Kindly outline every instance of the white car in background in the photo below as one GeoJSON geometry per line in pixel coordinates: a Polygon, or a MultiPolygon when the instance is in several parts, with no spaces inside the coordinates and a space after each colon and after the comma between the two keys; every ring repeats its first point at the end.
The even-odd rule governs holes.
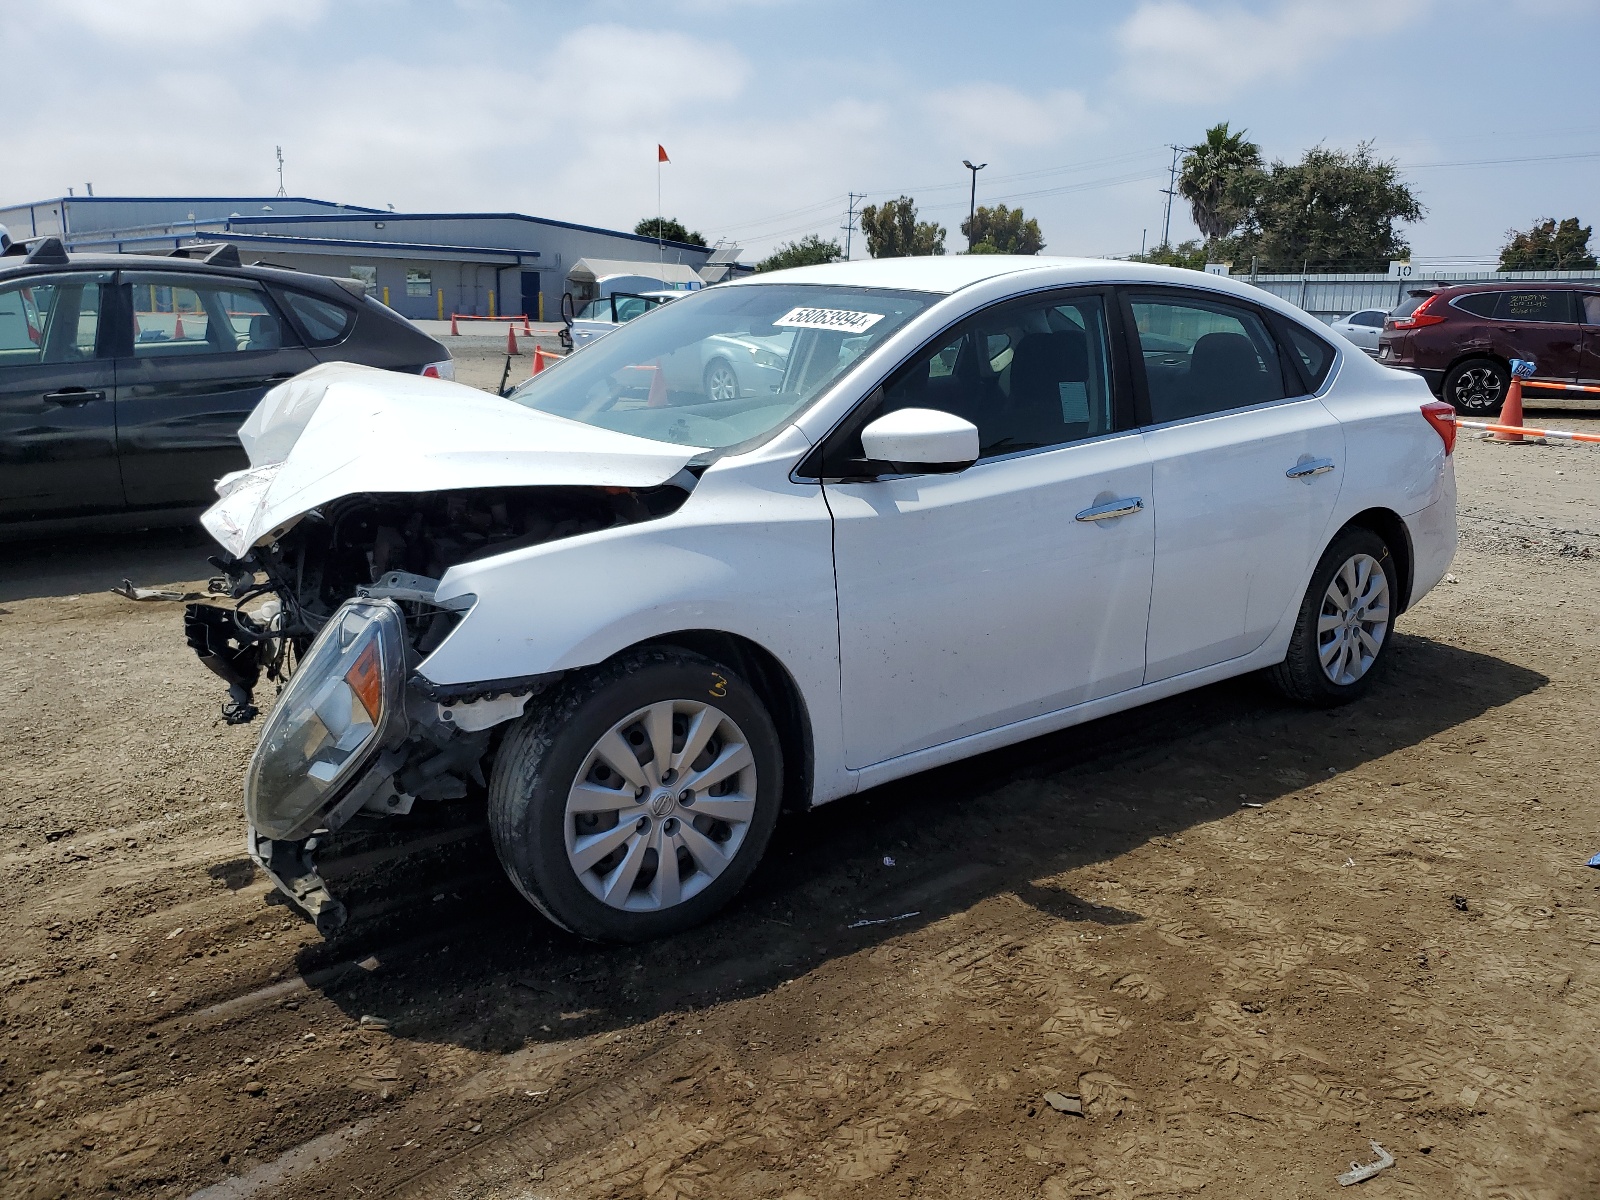
{"type": "Polygon", "coordinates": [[[1364,309],[1350,314],[1331,323],[1331,328],[1344,336],[1371,356],[1376,357],[1379,349],[1379,339],[1387,314],[1383,309],[1364,309]]]}
{"type": "Polygon", "coordinates": [[[250,854],[324,930],[344,920],[309,852],[354,817],[392,819],[447,803],[485,809],[499,859],[521,892],[555,922],[588,938],[630,940],[680,931],[724,906],[756,869],[783,804],[800,808],[1229,677],[1262,670],[1288,697],[1318,706],[1359,698],[1385,665],[1396,619],[1442,578],[1457,544],[1452,413],[1420,381],[1352,353],[1296,308],[1230,279],[1126,262],[953,255],[854,262],[765,274],[685,296],[641,316],[518,389],[513,403],[458,385],[341,367],[319,368],[273,391],[242,432],[253,468],[223,482],[204,523],[227,550],[240,611],[201,653],[225,678],[297,667],[270,713],[244,783],[250,854]],[[637,383],[656,363],[729,343],[759,345],[786,341],[775,389],[720,398],[637,383]]]}

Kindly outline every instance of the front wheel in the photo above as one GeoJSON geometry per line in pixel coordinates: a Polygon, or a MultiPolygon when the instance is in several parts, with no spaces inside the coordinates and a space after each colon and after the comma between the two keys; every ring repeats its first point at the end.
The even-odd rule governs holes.
{"type": "Polygon", "coordinates": [[[715,401],[724,401],[737,399],[739,395],[739,383],[737,375],[732,365],[725,360],[720,358],[712,361],[707,367],[704,373],[705,392],[709,399],[715,401]]]}
{"type": "Polygon", "coordinates": [[[1454,406],[1461,415],[1490,416],[1500,414],[1510,381],[1509,371],[1490,358],[1468,359],[1453,368],[1446,377],[1442,390],[1442,398],[1454,406]]]}
{"type": "Polygon", "coordinates": [[[734,671],[698,654],[662,646],[629,653],[568,683],[510,734],[496,759],[489,794],[490,830],[501,863],[523,895],[563,928],[594,940],[635,941],[674,933],[701,922],[726,904],[750,876],[767,845],[779,811],[783,771],[779,737],[757,694],[734,671]]]}
{"type": "Polygon", "coordinates": [[[1319,561],[1300,609],[1285,661],[1267,672],[1268,680],[1293,701],[1330,708],[1356,699],[1370,686],[1388,647],[1399,589],[1393,558],[1384,539],[1370,529],[1350,528],[1338,535],[1319,561]]]}

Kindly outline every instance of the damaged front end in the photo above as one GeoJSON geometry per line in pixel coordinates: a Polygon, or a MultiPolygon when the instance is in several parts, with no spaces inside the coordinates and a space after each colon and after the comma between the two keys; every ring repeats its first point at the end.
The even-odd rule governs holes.
{"type": "Polygon", "coordinates": [[[451,566],[528,546],[666,515],[684,500],[692,477],[655,488],[529,488],[346,497],[306,514],[281,536],[238,559],[214,559],[224,573],[212,586],[234,602],[189,604],[184,621],[188,643],[230,689],[223,719],[238,724],[256,717],[255,690],[263,676],[280,684],[246,776],[247,847],[253,860],[326,935],[345,923],[345,908],[324,885],[312,857],[319,840],[355,821],[407,815],[418,802],[449,802],[482,792],[495,727],[515,718],[555,677],[485,680],[466,685],[437,686],[416,669],[447,638],[476,600],[470,595],[437,601],[438,580],[451,566]]]}

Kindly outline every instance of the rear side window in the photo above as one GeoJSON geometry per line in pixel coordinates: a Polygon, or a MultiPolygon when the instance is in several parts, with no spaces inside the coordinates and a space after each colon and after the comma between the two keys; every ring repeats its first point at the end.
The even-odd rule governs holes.
{"type": "MultiPolygon", "coordinates": [[[[1302,368],[1311,392],[1316,392],[1326,379],[1333,362],[1335,351],[1329,343],[1297,323],[1289,320],[1282,320],[1283,331],[1289,346],[1302,368]]],[[[1382,314],[1378,314],[1381,324],[1382,314]]]]}
{"type": "Polygon", "coordinates": [[[185,276],[163,272],[124,274],[132,304],[133,353],[136,358],[182,357],[276,350],[294,342],[293,334],[286,335],[281,318],[263,290],[243,279],[185,276]]]}
{"type": "Polygon", "coordinates": [[[293,290],[285,290],[281,293],[285,302],[303,329],[309,342],[314,345],[326,345],[338,342],[347,334],[353,322],[352,311],[330,301],[293,290]]]}
{"type": "Polygon", "coordinates": [[[1584,324],[1596,326],[1600,326],[1600,295],[1586,294],[1583,298],[1583,309],[1582,320],[1584,324]]]}
{"type": "Polygon", "coordinates": [[[1207,299],[1165,298],[1147,294],[1129,297],[1145,368],[1152,423],[1157,424],[1279,400],[1300,392],[1298,379],[1290,389],[1276,345],[1261,317],[1249,309],[1207,299]]]}
{"type": "Polygon", "coordinates": [[[1484,292],[1458,296],[1451,302],[1453,306],[1468,313],[1481,317],[1490,317],[1494,315],[1495,308],[1502,293],[1492,292],[1484,292]]]}
{"type": "Polygon", "coordinates": [[[1381,327],[1384,322],[1384,314],[1377,310],[1365,310],[1352,315],[1349,319],[1349,324],[1370,327],[1381,327]]]}
{"type": "Polygon", "coordinates": [[[1500,320],[1512,320],[1537,323],[1568,322],[1574,319],[1571,310],[1571,293],[1560,291],[1509,291],[1500,293],[1494,316],[1500,320]]]}

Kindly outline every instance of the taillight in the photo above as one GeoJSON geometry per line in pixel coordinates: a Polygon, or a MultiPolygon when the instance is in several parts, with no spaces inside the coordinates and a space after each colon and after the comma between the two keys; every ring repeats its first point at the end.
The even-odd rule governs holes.
{"type": "Polygon", "coordinates": [[[1444,315],[1429,313],[1430,308],[1439,300],[1438,294],[1429,297],[1408,316],[1395,318],[1392,323],[1395,329],[1408,329],[1438,324],[1446,319],[1444,315]]]}
{"type": "Polygon", "coordinates": [[[452,359],[446,359],[441,361],[424,365],[419,374],[424,377],[451,380],[455,379],[454,364],[452,359]]]}
{"type": "Polygon", "coordinates": [[[1434,401],[1421,406],[1422,415],[1435,430],[1444,442],[1446,456],[1452,455],[1457,436],[1458,428],[1455,422],[1456,412],[1452,405],[1441,401],[1434,401]]]}

